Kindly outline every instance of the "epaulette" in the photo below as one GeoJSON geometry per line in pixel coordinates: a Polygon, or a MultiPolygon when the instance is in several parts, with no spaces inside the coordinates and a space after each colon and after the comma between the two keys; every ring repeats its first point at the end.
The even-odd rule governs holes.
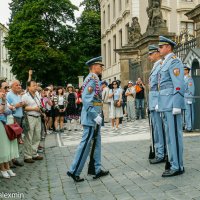
{"type": "Polygon", "coordinates": [[[178,57],[174,55],[174,56],[171,57],[174,59],[176,59],[178,57]]]}
{"type": "Polygon", "coordinates": [[[91,78],[92,79],[96,79],[96,76],[92,75],[91,78]]]}

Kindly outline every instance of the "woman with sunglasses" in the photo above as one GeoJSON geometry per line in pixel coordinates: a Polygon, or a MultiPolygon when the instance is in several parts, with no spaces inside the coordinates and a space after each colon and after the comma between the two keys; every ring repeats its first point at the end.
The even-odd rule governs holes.
{"type": "Polygon", "coordinates": [[[117,81],[113,81],[112,84],[112,89],[110,89],[109,94],[109,98],[111,102],[109,110],[110,116],[109,116],[112,120],[112,129],[114,130],[118,130],[119,122],[119,118],[122,117],[123,117],[122,104],[122,90],[120,89],[118,84],[117,81]],[[116,123],[116,128],[115,126],[116,123]]]}

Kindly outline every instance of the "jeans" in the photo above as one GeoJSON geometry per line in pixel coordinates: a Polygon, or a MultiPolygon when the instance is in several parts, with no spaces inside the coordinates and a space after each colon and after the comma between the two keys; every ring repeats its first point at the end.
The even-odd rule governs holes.
{"type": "Polygon", "coordinates": [[[140,112],[141,114],[141,118],[144,119],[145,118],[144,103],[144,99],[136,99],[135,104],[136,102],[136,118],[139,119],[140,117],[140,112]]]}

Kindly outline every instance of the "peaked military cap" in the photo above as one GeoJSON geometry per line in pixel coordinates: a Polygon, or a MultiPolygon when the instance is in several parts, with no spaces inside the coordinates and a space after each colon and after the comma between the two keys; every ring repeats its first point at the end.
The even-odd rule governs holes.
{"type": "Polygon", "coordinates": [[[163,36],[159,36],[159,46],[165,45],[168,44],[166,45],[176,46],[176,43],[170,39],[163,36]]]}
{"type": "Polygon", "coordinates": [[[149,45],[148,48],[149,52],[147,53],[151,54],[155,52],[158,52],[159,51],[157,46],[153,45],[149,45]]]}
{"type": "Polygon", "coordinates": [[[107,81],[103,81],[99,84],[101,85],[105,84],[107,87],[108,85],[107,81]]]}
{"type": "Polygon", "coordinates": [[[185,65],[184,64],[184,69],[191,70],[191,68],[185,65]]]}
{"type": "Polygon", "coordinates": [[[93,58],[86,62],[86,65],[89,67],[95,64],[99,64],[103,66],[105,65],[102,63],[102,56],[98,56],[100,57],[93,58]]]}

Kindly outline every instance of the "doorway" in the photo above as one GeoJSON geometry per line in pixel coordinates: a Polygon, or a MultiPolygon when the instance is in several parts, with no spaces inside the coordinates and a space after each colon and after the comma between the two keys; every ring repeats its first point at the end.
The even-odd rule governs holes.
{"type": "Polygon", "coordinates": [[[198,112],[200,109],[200,64],[198,60],[196,59],[194,59],[192,63],[192,66],[191,75],[194,81],[195,89],[195,95],[194,93],[195,97],[194,110],[194,129],[200,129],[200,112],[198,112]]]}

